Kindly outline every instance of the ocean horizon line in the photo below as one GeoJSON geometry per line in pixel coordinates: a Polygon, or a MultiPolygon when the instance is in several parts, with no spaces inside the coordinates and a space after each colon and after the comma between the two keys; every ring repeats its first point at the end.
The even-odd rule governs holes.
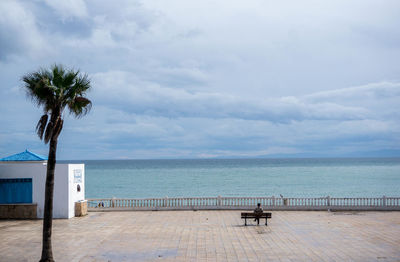
{"type": "Polygon", "coordinates": [[[179,161],[190,160],[302,160],[313,159],[318,160],[316,159],[327,160],[343,160],[350,159],[348,160],[367,159],[365,160],[372,159],[399,159],[400,161],[400,156],[354,156],[356,157],[350,156],[335,157],[325,156],[321,156],[317,157],[226,157],[204,158],[116,158],[82,159],[57,159],[57,161],[63,161],[61,162],[70,161],[137,161],[152,161],[175,160],[179,161]]]}

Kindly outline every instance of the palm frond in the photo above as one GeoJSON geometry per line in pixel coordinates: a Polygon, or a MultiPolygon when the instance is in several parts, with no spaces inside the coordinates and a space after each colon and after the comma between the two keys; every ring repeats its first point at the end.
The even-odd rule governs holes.
{"type": "Polygon", "coordinates": [[[91,87],[90,80],[87,74],[83,74],[85,75],[80,75],[80,76],[76,78],[75,83],[73,86],[73,90],[78,94],[81,95],[85,94],[85,92],[89,91],[89,90],[91,87]]]}
{"type": "Polygon", "coordinates": [[[79,70],[77,71],[69,70],[65,75],[63,81],[63,85],[66,89],[70,90],[70,87],[74,85],[75,81],[75,80],[78,76],[80,72],[79,70]]]}
{"type": "Polygon", "coordinates": [[[50,81],[48,73],[49,72],[42,71],[36,72],[25,75],[22,79],[26,92],[27,96],[35,102],[38,106],[43,105],[49,104],[54,102],[54,88],[50,85],[50,81]]]}
{"type": "Polygon", "coordinates": [[[50,140],[52,136],[54,129],[54,125],[52,121],[49,121],[49,123],[47,125],[44,137],[44,141],[46,145],[50,140]]]}
{"type": "Polygon", "coordinates": [[[85,115],[90,111],[92,106],[92,102],[88,99],[84,97],[79,96],[69,102],[68,105],[69,110],[70,108],[70,113],[75,115],[75,116],[79,118],[85,115]]]}
{"type": "Polygon", "coordinates": [[[53,131],[53,137],[57,138],[61,132],[61,131],[63,127],[63,119],[61,119],[60,116],[57,120],[55,127],[53,131]]]}
{"type": "Polygon", "coordinates": [[[47,114],[44,114],[40,119],[38,122],[37,127],[36,125],[36,130],[38,135],[41,140],[43,139],[43,135],[47,124],[48,116],[47,114]]]}
{"type": "Polygon", "coordinates": [[[64,77],[65,73],[65,70],[63,66],[62,65],[54,64],[51,69],[52,69],[53,79],[53,85],[56,86],[60,89],[64,87],[63,84],[64,77]]]}

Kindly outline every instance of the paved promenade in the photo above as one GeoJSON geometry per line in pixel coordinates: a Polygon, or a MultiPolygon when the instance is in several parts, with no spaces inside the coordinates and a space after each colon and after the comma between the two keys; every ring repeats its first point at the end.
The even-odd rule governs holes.
{"type": "MultiPolygon", "coordinates": [[[[246,227],[240,217],[240,211],[165,211],[149,212],[92,212],[86,217],[54,221],[53,242],[53,249],[56,261],[364,261],[400,261],[400,212],[311,212],[277,211],[272,214],[268,227],[251,225],[246,227]]],[[[40,257],[42,221],[0,220],[0,261],[38,261],[40,257]]]]}

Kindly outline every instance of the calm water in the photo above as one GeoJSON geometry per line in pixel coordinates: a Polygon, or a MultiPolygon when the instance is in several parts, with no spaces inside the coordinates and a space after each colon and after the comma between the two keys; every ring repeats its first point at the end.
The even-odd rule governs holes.
{"type": "Polygon", "coordinates": [[[290,197],[316,197],[320,196],[351,197],[400,196],[400,158],[365,158],[361,159],[228,159],[176,160],[128,160],[84,161],[86,169],[86,198],[108,198],[112,197],[123,198],[172,197],[197,196],[279,196],[279,194],[290,197]]]}

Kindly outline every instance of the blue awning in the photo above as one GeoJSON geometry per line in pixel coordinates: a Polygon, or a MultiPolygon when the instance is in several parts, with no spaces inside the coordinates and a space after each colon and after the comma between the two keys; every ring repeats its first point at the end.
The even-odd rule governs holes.
{"type": "Polygon", "coordinates": [[[47,161],[47,157],[36,154],[27,150],[24,150],[26,151],[16,154],[6,157],[0,159],[0,161],[47,161]]]}

